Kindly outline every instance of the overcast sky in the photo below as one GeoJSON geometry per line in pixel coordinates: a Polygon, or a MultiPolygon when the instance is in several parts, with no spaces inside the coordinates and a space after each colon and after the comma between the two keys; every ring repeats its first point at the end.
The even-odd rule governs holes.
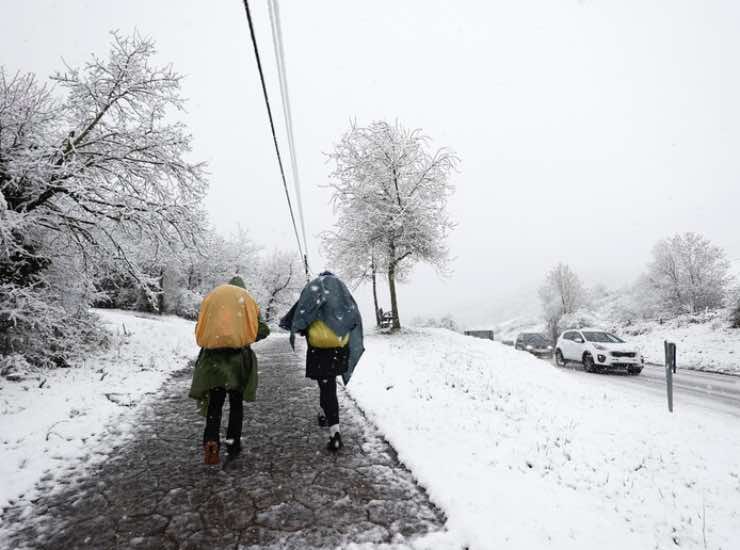
{"type": "MultiPolygon", "coordinates": [[[[311,258],[315,272],[326,266],[319,256],[318,234],[332,224],[325,155],[354,118],[361,125],[380,118],[423,129],[437,146],[450,146],[462,157],[450,210],[459,225],[450,238],[454,275],[445,281],[423,267],[400,290],[401,317],[450,312],[467,321],[481,323],[513,315],[520,304],[536,301],[536,289],[548,268],[560,260],[569,263],[587,284],[603,283],[613,288],[629,282],[642,271],[655,241],[676,232],[697,231],[724,248],[731,259],[740,258],[740,6],[736,0],[550,0],[465,2],[401,1],[280,1],[280,7],[311,258]]],[[[241,223],[265,247],[295,248],[241,0],[197,1],[3,0],[0,36],[0,62],[9,70],[33,71],[46,77],[65,61],[79,65],[93,52],[106,53],[110,30],[137,31],[158,41],[158,59],[186,75],[182,94],[189,99],[187,119],[195,138],[194,157],[209,162],[211,190],[206,204],[216,226],[225,234],[241,223]]],[[[266,2],[251,0],[253,16],[276,113],[280,106],[266,2]]]]}

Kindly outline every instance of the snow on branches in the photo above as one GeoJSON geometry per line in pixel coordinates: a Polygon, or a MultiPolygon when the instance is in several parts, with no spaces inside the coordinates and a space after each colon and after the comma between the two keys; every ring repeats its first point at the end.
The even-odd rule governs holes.
{"type": "Polygon", "coordinates": [[[559,263],[549,271],[539,291],[539,295],[541,300],[547,329],[554,343],[557,339],[561,329],[561,325],[565,317],[571,316],[587,303],[587,293],[577,274],[567,265],[563,263],[559,263]]]}
{"type": "Polygon", "coordinates": [[[205,192],[204,165],[185,160],[192,140],[183,123],[168,121],[168,115],[184,106],[180,93],[181,77],[170,68],[153,66],[154,42],[138,35],[127,37],[113,32],[110,52],[105,60],[94,55],[82,68],[69,67],[53,76],[54,88],[39,83],[33,74],[9,75],[0,67],[0,287],[0,351],[16,350],[14,334],[25,331],[45,332],[27,317],[30,311],[40,314],[37,307],[29,308],[29,304],[46,305],[49,313],[61,307],[67,319],[94,298],[92,274],[102,268],[122,272],[150,292],[157,280],[146,270],[142,259],[161,256],[164,250],[192,247],[202,229],[198,206],[205,192]],[[74,289],[78,299],[73,305],[64,291],[74,289]]]}
{"type": "Polygon", "coordinates": [[[684,234],[678,234],[660,241],[654,245],[645,283],[653,290],[662,310],[671,313],[687,312],[692,314],[704,309],[713,309],[723,307],[732,278],[729,271],[730,265],[723,250],[701,235],[689,232],[684,234]]]}
{"type": "Polygon", "coordinates": [[[351,126],[329,156],[335,166],[332,176],[333,202],[338,218],[333,231],[324,234],[324,245],[330,256],[356,279],[366,278],[367,274],[382,269],[388,277],[395,328],[400,328],[395,283],[414,263],[421,261],[431,264],[442,272],[448,265],[448,251],[445,240],[454,225],[446,211],[448,197],[454,190],[448,178],[459,162],[457,157],[449,148],[442,148],[433,153],[429,151],[430,138],[417,129],[409,130],[397,123],[393,125],[380,121],[365,127],[351,126]]]}

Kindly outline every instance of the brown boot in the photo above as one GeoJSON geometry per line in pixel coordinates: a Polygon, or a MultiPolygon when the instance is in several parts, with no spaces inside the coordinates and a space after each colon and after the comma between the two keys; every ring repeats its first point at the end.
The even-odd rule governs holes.
{"type": "Polygon", "coordinates": [[[220,463],[219,454],[219,446],[217,441],[207,441],[204,445],[204,463],[207,465],[217,465],[220,463]]]}

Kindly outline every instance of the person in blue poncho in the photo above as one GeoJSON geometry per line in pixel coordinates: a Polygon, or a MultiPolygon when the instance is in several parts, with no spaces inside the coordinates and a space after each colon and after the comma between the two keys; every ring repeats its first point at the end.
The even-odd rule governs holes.
{"type": "Polygon", "coordinates": [[[318,418],[319,426],[329,426],[330,438],[326,448],[336,453],[343,445],[340,432],[336,377],[341,375],[347,385],[364,350],[362,320],[357,304],[344,283],[331,272],[325,271],[306,285],[297,301],[280,322],[280,326],[291,333],[290,340],[294,349],[295,333],[307,337],[306,377],[316,380],[319,387],[321,413],[318,418]]]}

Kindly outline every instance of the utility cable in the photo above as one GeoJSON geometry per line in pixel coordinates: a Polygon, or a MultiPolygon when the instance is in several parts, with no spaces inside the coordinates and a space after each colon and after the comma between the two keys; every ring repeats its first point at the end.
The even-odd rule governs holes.
{"type": "Polygon", "coordinates": [[[303,245],[306,256],[305,260],[307,264],[308,246],[300,184],[300,180],[293,127],[293,123],[286,67],[278,0],[268,0],[268,5],[271,24],[273,44],[277,63],[283,110],[292,168],[296,202],[303,240],[303,245]]]}
{"type": "Polygon", "coordinates": [[[285,192],[295,236],[301,256],[304,260],[304,265],[306,269],[306,274],[308,277],[308,270],[306,256],[303,251],[293,210],[288,190],[286,178],[278,143],[265,80],[251,14],[249,7],[248,0],[243,0],[246,13],[256,60],[260,77],[265,102],[266,106],[275,149],[278,162],[283,185],[285,192]]]}

